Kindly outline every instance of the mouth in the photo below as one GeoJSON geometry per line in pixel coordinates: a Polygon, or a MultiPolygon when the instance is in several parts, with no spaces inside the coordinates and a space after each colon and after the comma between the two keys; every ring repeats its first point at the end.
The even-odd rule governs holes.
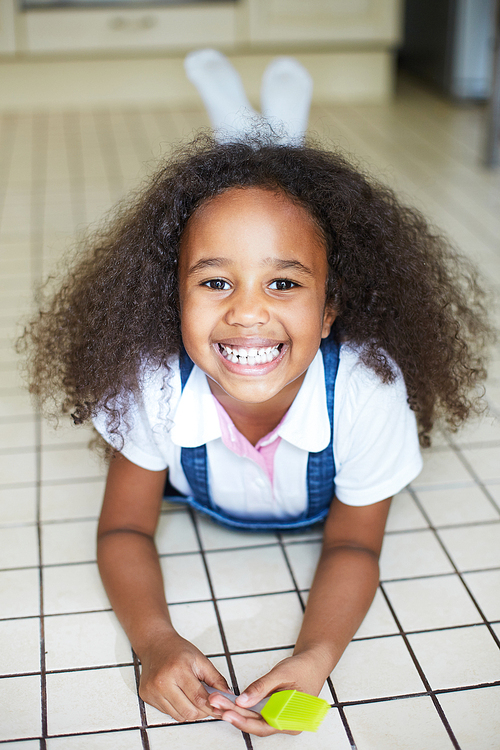
{"type": "Polygon", "coordinates": [[[272,346],[264,347],[231,347],[224,344],[218,343],[218,349],[221,356],[229,362],[247,367],[251,367],[271,363],[279,357],[285,344],[281,343],[272,346]]]}

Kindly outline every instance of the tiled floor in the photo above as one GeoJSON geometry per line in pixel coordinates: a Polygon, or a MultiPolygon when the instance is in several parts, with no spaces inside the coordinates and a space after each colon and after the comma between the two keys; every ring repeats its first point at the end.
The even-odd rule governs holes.
{"type": "MultiPolygon", "coordinates": [[[[419,478],[393,502],[382,559],[382,583],[369,614],[323,691],[333,707],[318,734],[251,740],[224,723],[209,721],[179,726],[137,699],[137,665],[105,597],[96,568],[94,538],[105,469],[86,451],[87,432],[67,426],[56,432],[41,422],[20,384],[12,344],[19,318],[29,310],[33,285],[45,277],[79,230],[96,219],[146,172],[168,145],[207,121],[202,112],[135,111],[55,112],[3,116],[0,120],[0,292],[0,644],[0,746],[17,750],[91,750],[288,748],[323,750],[499,750],[500,738],[500,349],[496,350],[487,391],[491,416],[450,439],[438,435],[419,478]]],[[[200,647],[239,689],[288,654],[295,638],[319,548],[320,531],[304,536],[245,535],[226,531],[181,509],[166,506],[158,537],[173,620],[182,633],[200,647]]],[[[500,172],[490,174],[480,166],[483,109],[476,107],[457,109],[406,82],[392,106],[338,107],[313,111],[312,129],[360,158],[426,212],[476,260],[497,292],[500,288],[500,172]]]]}

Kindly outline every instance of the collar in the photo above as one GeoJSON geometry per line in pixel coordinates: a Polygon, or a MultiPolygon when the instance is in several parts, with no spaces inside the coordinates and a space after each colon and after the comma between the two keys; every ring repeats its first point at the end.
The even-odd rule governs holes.
{"type": "MultiPolygon", "coordinates": [[[[277,432],[282,439],[307,452],[318,452],[327,447],[330,441],[330,422],[328,417],[323,360],[320,349],[308,369],[300,389],[277,432]]],[[[170,433],[173,443],[181,447],[196,447],[222,437],[220,425],[215,403],[206,376],[201,369],[194,365],[180,397],[174,413],[171,417],[173,423],[170,433]]]]}

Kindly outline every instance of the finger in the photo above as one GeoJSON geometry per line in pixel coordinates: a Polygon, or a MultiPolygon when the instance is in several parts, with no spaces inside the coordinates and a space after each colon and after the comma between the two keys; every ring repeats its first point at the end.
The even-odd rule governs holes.
{"type": "Polygon", "coordinates": [[[203,663],[195,668],[195,675],[200,681],[204,681],[207,685],[226,692],[232,692],[232,691],[223,675],[218,671],[207,658],[203,663]]]}
{"type": "Polygon", "coordinates": [[[169,695],[164,697],[168,702],[175,713],[171,714],[177,721],[196,721],[206,717],[213,715],[213,710],[208,701],[208,695],[205,689],[196,678],[193,676],[178,681],[169,692],[169,695]]]}
{"type": "Polygon", "coordinates": [[[209,701],[212,707],[223,712],[230,710],[235,711],[242,716],[247,717],[255,717],[259,716],[256,712],[240,707],[236,705],[226,697],[216,693],[209,696],[209,701]]]}
{"type": "Polygon", "coordinates": [[[253,717],[245,717],[233,710],[223,712],[222,719],[244,732],[246,732],[261,737],[268,737],[279,732],[275,729],[267,724],[261,717],[257,718],[257,714],[253,713],[253,717]]]}
{"type": "Polygon", "coordinates": [[[258,679],[249,685],[241,695],[236,698],[236,704],[241,707],[246,708],[250,708],[273,692],[279,690],[281,686],[276,679],[276,677],[273,678],[271,672],[258,679]]]}

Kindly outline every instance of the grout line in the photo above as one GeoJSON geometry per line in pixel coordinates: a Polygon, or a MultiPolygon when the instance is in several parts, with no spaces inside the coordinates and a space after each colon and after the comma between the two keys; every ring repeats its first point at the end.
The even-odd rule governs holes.
{"type": "MultiPolygon", "coordinates": [[[[333,700],[334,705],[338,711],[345,731],[348,739],[351,745],[351,750],[357,750],[355,741],[353,735],[343,708],[339,702],[331,677],[329,676],[326,681],[330,690],[333,700]]],[[[305,612],[305,607],[303,598],[299,587],[290,561],[288,555],[286,547],[282,540],[282,536],[280,532],[277,532],[276,536],[277,536],[280,547],[290,574],[292,578],[297,596],[303,613],[305,612]]]]}
{"type": "MultiPolygon", "coordinates": [[[[433,527],[438,530],[442,530],[475,527],[480,526],[497,525],[500,521],[500,512],[499,514],[499,518],[466,522],[462,522],[454,524],[444,524],[433,527]]],[[[428,526],[415,528],[394,530],[385,531],[385,535],[390,536],[398,534],[402,534],[421,533],[429,530],[431,526],[428,526]]],[[[496,508],[497,514],[498,512],[498,508],[496,508]]]]}
{"type": "Polygon", "coordinates": [[[63,125],[65,152],[68,169],[68,175],[72,217],[73,221],[74,235],[79,227],[87,224],[87,219],[85,187],[84,159],[83,155],[81,129],[81,121],[78,113],[74,112],[66,112],[63,116],[63,125]]]}
{"type": "Polygon", "coordinates": [[[0,160],[0,175],[5,184],[0,191],[0,227],[5,203],[5,197],[7,193],[8,185],[8,181],[10,174],[18,125],[18,119],[17,115],[3,115],[1,122],[1,133],[0,142],[2,145],[0,160]]]}
{"type": "Polygon", "coordinates": [[[119,157],[111,116],[109,110],[102,110],[93,114],[98,142],[100,148],[102,164],[103,164],[108,184],[109,195],[113,206],[124,191],[124,180],[119,157]]]}
{"type": "Polygon", "coordinates": [[[147,718],[145,706],[143,701],[139,694],[140,675],[139,664],[139,660],[132,648],[132,651],[134,671],[139,708],[141,720],[141,738],[143,750],[150,750],[150,746],[147,731],[147,718]]]}
{"type": "Polygon", "coordinates": [[[143,113],[139,108],[129,112],[122,112],[122,116],[124,120],[125,127],[129,136],[138,164],[144,169],[146,163],[157,162],[153,154],[146,129],[143,120],[143,113]]]}
{"type": "MultiPolygon", "coordinates": [[[[30,245],[31,275],[32,285],[36,286],[41,280],[42,271],[44,215],[46,180],[47,133],[47,116],[39,116],[32,119],[32,185],[30,203],[30,245]]],[[[40,632],[40,673],[41,695],[41,729],[40,750],[46,750],[46,739],[48,732],[46,663],[45,650],[44,593],[43,582],[42,526],[41,521],[41,482],[42,476],[41,453],[41,443],[42,427],[40,410],[37,408],[35,419],[36,459],[36,510],[39,557],[40,632]]]]}
{"type": "Polygon", "coordinates": [[[429,696],[432,700],[435,708],[440,717],[443,724],[456,750],[461,750],[457,740],[445,714],[436,696],[429,683],[421,666],[395,611],[389,598],[382,584],[380,584],[380,589],[395,621],[401,635],[404,641],[411,658],[429,696]]]}
{"type": "MultiPolygon", "coordinates": [[[[210,591],[218,625],[220,635],[229,671],[231,681],[233,689],[236,695],[240,693],[236,675],[224,628],[217,601],[203,545],[197,522],[197,516],[190,507],[188,510],[198,542],[201,556],[210,591]]],[[[249,733],[241,732],[248,750],[254,750],[249,733]]]]}
{"type": "MultiPolygon", "coordinates": [[[[469,587],[463,577],[464,573],[459,570],[444,543],[440,537],[437,529],[433,527],[429,519],[430,528],[433,532],[435,537],[446,556],[452,566],[455,573],[459,578],[462,584],[466,590],[484,623],[485,624],[498,648],[500,648],[500,639],[495,632],[469,587]]],[[[414,499],[417,505],[426,518],[428,518],[425,511],[418,498],[415,494],[414,499]]]]}
{"type": "Polygon", "coordinates": [[[461,446],[457,446],[453,445],[453,449],[459,460],[469,473],[474,480],[475,485],[479,487],[494,509],[500,516],[500,511],[486,485],[480,478],[475,470],[463,454],[463,450],[461,446]]]}

